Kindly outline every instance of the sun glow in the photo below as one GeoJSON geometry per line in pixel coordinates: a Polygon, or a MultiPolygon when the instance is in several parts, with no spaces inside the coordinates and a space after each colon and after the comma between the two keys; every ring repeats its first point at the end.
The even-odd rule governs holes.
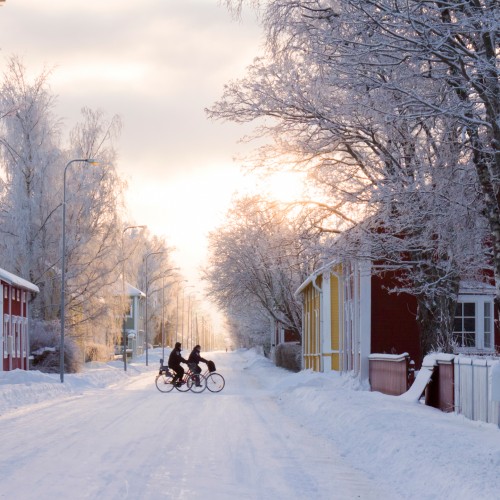
{"type": "Polygon", "coordinates": [[[266,186],[270,196],[272,198],[282,202],[291,202],[299,200],[303,198],[304,187],[304,177],[301,173],[289,172],[279,172],[272,174],[266,182],[266,186]]]}

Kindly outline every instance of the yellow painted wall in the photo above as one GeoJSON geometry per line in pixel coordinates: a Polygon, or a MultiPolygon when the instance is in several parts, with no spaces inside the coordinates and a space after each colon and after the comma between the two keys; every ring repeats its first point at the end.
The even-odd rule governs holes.
{"type": "Polygon", "coordinates": [[[315,289],[311,283],[303,290],[304,304],[304,323],[303,328],[304,360],[304,368],[316,371],[320,371],[319,333],[320,317],[320,298],[319,294],[315,289]]]}
{"type": "MultiPolygon", "coordinates": [[[[343,304],[342,283],[339,287],[339,278],[335,275],[331,273],[329,282],[330,290],[330,323],[329,327],[330,332],[331,352],[321,352],[320,337],[320,314],[324,314],[324,311],[320,311],[320,294],[311,283],[303,290],[304,310],[303,340],[304,348],[304,368],[320,371],[322,363],[320,359],[326,360],[328,359],[332,362],[326,365],[337,371],[342,369],[340,351],[342,347],[341,343],[343,336],[343,304]]],[[[341,276],[342,267],[339,265],[333,271],[341,276]]],[[[322,282],[322,275],[317,278],[316,284],[321,288],[322,282]]],[[[324,329],[327,335],[328,329],[324,329]]]]}
{"type": "MultiPolygon", "coordinates": [[[[339,278],[335,275],[331,273],[330,280],[330,305],[331,317],[331,351],[337,351],[331,354],[332,369],[339,371],[340,369],[340,357],[339,352],[343,321],[342,308],[343,305],[341,293],[339,290],[339,278]]],[[[341,274],[341,266],[339,265],[334,270],[337,274],[341,274]]]]}

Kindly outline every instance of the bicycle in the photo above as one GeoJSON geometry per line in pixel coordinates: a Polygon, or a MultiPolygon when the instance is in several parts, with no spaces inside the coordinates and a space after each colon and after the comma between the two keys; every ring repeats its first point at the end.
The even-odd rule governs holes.
{"type": "Polygon", "coordinates": [[[163,358],[160,361],[160,369],[158,374],[155,379],[155,384],[158,390],[161,392],[167,393],[172,391],[174,387],[181,392],[186,392],[190,390],[196,393],[200,393],[204,391],[207,386],[205,377],[201,374],[199,375],[189,370],[185,372],[181,380],[177,383],[173,383],[174,374],[167,366],[163,366],[163,358]]]}
{"type": "Polygon", "coordinates": [[[216,372],[216,367],[212,360],[207,363],[207,370],[203,374],[205,381],[207,389],[211,392],[220,392],[224,388],[225,384],[225,379],[220,373],[216,372]]]}

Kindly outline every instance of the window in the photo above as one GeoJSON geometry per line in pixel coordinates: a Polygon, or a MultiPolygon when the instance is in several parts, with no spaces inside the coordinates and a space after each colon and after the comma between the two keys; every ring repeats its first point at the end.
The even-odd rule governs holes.
{"type": "Polygon", "coordinates": [[[455,316],[454,331],[455,340],[460,347],[475,347],[476,329],[476,304],[468,302],[464,303],[458,302],[456,306],[455,316]]]}
{"type": "Polygon", "coordinates": [[[484,305],[484,349],[491,349],[493,346],[493,334],[492,330],[493,318],[492,310],[493,312],[493,304],[489,302],[485,302],[484,305]]]}
{"type": "Polygon", "coordinates": [[[460,351],[481,350],[493,350],[493,339],[493,297],[486,295],[468,296],[460,296],[455,308],[454,337],[460,351]]]}

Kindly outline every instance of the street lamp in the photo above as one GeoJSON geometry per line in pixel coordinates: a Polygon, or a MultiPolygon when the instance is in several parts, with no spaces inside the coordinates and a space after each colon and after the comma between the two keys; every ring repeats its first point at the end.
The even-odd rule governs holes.
{"type": "Polygon", "coordinates": [[[64,168],[63,181],[63,203],[62,207],[63,211],[62,218],[62,261],[61,284],[61,313],[60,311],[61,319],[60,355],[60,380],[62,384],[64,381],[64,346],[65,324],[65,257],[66,249],[65,230],[66,208],[66,175],[68,167],[75,162],[81,162],[93,165],[98,164],[98,160],[87,158],[85,159],[74,159],[68,162],[64,168]]]}
{"type": "Polygon", "coordinates": [[[145,225],[132,225],[124,228],[122,232],[121,245],[122,272],[122,302],[123,310],[122,327],[123,355],[124,371],[127,371],[127,353],[126,324],[126,308],[125,285],[125,264],[124,241],[124,235],[127,230],[138,228],[139,229],[145,229],[148,227],[145,225]]]}

